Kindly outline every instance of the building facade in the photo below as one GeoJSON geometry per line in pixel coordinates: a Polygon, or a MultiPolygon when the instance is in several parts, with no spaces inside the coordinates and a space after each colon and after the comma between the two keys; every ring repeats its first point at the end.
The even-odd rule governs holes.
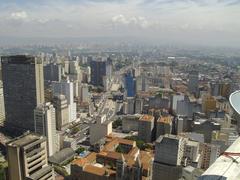
{"type": "Polygon", "coordinates": [[[34,111],[34,112],[35,132],[41,135],[43,135],[47,137],[48,149],[48,155],[51,156],[58,151],[59,151],[59,145],[57,136],[56,131],[56,118],[55,109],[51,103],[49,102],[44,104],[39,104],[34,111]]]}
{"type": "Polygon", "coordinates": [[[48,165],[47,150],[47,142],[45,137],[36,135],[36,134],[27,133],[7,143],[7,150],[8,170],[9,180],[26,180],[24,179],[33,180],[42,180],[55,179],[54,175],[54,171],[52,167],[48,165]]]}
{"type": "Polygon", "coordinates": [[[21,133],[27,130],[34,131],[34,110],[37,105],[44,102],[44,90],[43,67],[42,60],[36,58],[31,56],[20,55],[18,56],[8,56],[2,57],[2,65],[3,85],[4,97],[6,117],[6,128],[11,129],[17,129],[21,133]]]}

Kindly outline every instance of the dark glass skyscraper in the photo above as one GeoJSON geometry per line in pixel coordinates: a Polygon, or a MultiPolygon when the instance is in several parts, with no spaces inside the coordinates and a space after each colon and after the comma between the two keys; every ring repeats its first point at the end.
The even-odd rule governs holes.
{"type": "Polygon", "coordinates": [[[128,97],[134,97],[136,93],[136,81],[134,76],[134,72],[132,71],[128,71],[124,76],[124,84],[127,98],[128,97]]]}
{"type": "Polygon", "coordinates": [[[3,89],[4,93],[5,104],[6,120],[5,124],[6,128],[10,130],[15,129],[20,133],[25,131],[30,130],[34,131],[34,110],[38,103],[44,103],[44,88],[43,67],[42,60],[36,58],[31,56],[20,55],[16,56],[5,56],[1,58],[2,66],[3,89]]]}
{"type": "Polygon", "coordinates": [[[95,59],[97,60],[92,60],[90,64],[91,70],[91,84],[95,86],[104,86],[103,77],[107,75],[107,61],[100,59],[95,59]]]}

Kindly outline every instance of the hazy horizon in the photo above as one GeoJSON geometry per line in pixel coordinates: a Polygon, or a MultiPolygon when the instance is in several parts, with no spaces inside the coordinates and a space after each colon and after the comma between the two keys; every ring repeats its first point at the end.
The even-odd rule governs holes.
{"type": "Polygon", "coordinates": [[[119,38],[123,37],[127,39],[130,37],[151,43],[178,43],[200,45],[235,47],[240,47],[240,23],[238,19],[240,18],[240,0],[60,0],[56,1],[52,0],[44,0],[40,1],[30,0],[12,0],[14,1],[0,2],[0,37],[3,37],[2,41],[12,40],[20,38],[24,39],[29,38],[54,38],[58,39],[65,38],[92,38],[96,37],[119,38]]]}

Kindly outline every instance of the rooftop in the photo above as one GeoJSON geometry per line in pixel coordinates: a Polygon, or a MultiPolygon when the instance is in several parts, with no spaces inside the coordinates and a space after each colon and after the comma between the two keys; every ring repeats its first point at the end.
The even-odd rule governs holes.
{"type": "Polygon", "coordinates": [[[60,151],[54,154],[53,156],[49,157],[49,162],[53,163],[54,164],[61,164],[70,159],[74,157],[75,153],[72,148],[67,148],[63,149],[60,151]]]}
{"type": "Polygon", "coordinates": [[[161,116],[158,120],[158,122],[166,124],[171,124],[172,122],[172,116],[161,116]]]}
{"type": "Polygon", "coordinates": [[[153,121],[154,119],[155,118],[151,115],[143,115],[142,118],[141,116],[139,120],[142,121],[153,121]]]}
{"type": "Polygon", "coordinates": [[[41,139],[43,140],[47,139],[45,137],[37,135],[37,134],[26,132],[28,133],[24,134],[21,136],[7,143],[9,147],[10,146],[16,147],[16,146],[20,147],[25,146],[34,142],[41,139]]]}

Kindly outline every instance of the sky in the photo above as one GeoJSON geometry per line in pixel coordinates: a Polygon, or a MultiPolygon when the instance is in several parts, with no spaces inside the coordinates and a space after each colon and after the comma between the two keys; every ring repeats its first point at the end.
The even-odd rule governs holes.
{"type": "Polygon", "coordinates": [[[51,37],[55,38],[66,37],[133,37],[154,42],[170,42],[217,45],[235,46],[240,47],[240,0],[0,0],[0,37],[51,37]]]}

